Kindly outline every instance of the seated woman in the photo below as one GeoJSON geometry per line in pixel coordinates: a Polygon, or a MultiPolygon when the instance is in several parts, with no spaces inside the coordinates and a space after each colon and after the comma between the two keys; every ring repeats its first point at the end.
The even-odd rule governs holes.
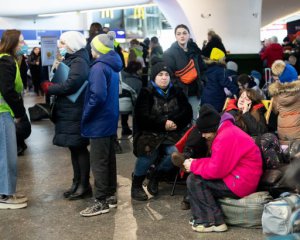
{"type": "Polygon", "coordinates": [[[188,193],[190,200],[192,215],[191,223],[194,231],[201,232],[222,232],[227,230],[227,225],[225,224],[222,212],[216,200],[223,197],[240,198],[244,197],[256,191],[262,172],[262,159],[260,151],[258,147],[250,136],[234,125],[234,117],[228,113],[224,113],[221,117],[217,111],[210,105],[206,104],[201,107],[196,124],[203,137],[212,142],[211,149],[211,157],[192,159],[192,158],[185,160],[184,165],[187,171],[191,172],[187,180],[188,193]]]}
{"type": "Polygon", "coordinates": [[[144,180],[151,165],[155,164],[156,166],[153,174],[149,181],[147,188],[149,193],[156,196],[158,192],[158,176],[161,171],[167,171],[173,168],[170,155],[177,150],[174,145],[179,139],[182,133],[192,119],[192,109],[187,99],[182,91],[174,87],[170,81],[170,77],[171,71],[163,62],[159,62],[152,66],[152,70],[150,86],[141,90],[137,100],[134,112],[134,118],[137,132],[134,137],[134,154],[138,157],[133,174],[133,178],[131,191],[131,195],[133,199],[145,202],[148,198],[142,186],[144,180]],[[163,156],[160,160],[158,156],[163,156]]]}
{"type": "Polygon", "coordinates": [[[278,127],[277,125],[278,136],[281,144],[288,145],[290,141],[300,140],[300,111],[299,113],[300,105],[300,79],[298,79],[298,75],[294,67],[289,64],[287,64],[280,60],[278,60],[273,63],[272,68],[272,72],[275,76],[273,77],[279,80],[269,86],[269,92],[273,99],[273,106],[272,111],[276,114],[278,114],[278,127]]]}
{"type": "Polygon", "coordinates": [[[240,128],[251,136],[256,136],[264,134],[268,131],[266,121],[264,115],[266,111],[265,107],[261,102],[262,98],[255,90],[251,89],[246,89],[242,91],[238,101],[235,99],[231,99],[225,110],[234,116],[236,124],[240,128]]]}

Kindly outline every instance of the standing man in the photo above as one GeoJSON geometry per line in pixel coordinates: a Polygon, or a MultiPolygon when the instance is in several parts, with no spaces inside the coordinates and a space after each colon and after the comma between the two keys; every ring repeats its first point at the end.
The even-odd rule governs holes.
{"type": "Polygon", "coordinates": [[[117,182],[116,175],[116,159],[114,147],[114,140],[117,130],[119,114],[119,72],[122,68],[122,62],[119,56],[114,50],[114,46],[115,32],[109,32],[106,34],[102,34],[95,36],[91,43],[91,50],[94,60],[90,71],[88,89],[87,89],[81,128],[83,137],[89,137],[91,146],[90,155],[91,166],[95,181],[95,203],[79,213],[84,217],[93,216],[109,212],[109,207],[117,207],[117,199],[115,195],[117,182]]]}

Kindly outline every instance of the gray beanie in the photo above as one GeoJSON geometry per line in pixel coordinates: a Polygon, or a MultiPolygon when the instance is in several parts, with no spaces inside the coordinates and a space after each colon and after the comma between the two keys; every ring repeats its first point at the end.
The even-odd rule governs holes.
{"type": "Polygon", "coordinates": [[[91,43],[91,46],[92,48],[96,53],[105,54],[114,49],[114,40],[116,36],[115,33],[116,32],[110,31],[106,34],[100,34],[94,37],[91,43]]]}

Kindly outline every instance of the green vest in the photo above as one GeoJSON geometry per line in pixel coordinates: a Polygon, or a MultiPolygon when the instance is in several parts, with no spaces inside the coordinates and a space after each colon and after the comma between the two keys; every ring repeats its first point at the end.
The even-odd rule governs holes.
{"type": "Polygon", "coordinates": [[[143,51],[139,49],[135,48],[132,48],[132,49],[138,58],[139,57],[143,57],[143,51]]]}
{"type": "MultiPolygon", "coordinates": [[[[16,65],[16,69],[15,86],[15,91],[20,94],[22,94],[21,93],[23,89],[23,84],[22,79],[20,73],[19,67],[17,63],[17,61],[15,61],[16,65]]],[[[12,110],[6,102],[2,96],[0,91],[0,113],[6,112],[10,112],[11,116],[14,117],[14,114],[12,110]]],[[[2,58],[4,56],[10,56],[9,54],[3,53],[1,55],[0,53],[0,58],[2,58]]]]}
{"type": "Polygon", "coordinates": [[[119,43],[118,43],[115,39],[114,42],[114,48],[116,48],[121,44],[119,43]]]}

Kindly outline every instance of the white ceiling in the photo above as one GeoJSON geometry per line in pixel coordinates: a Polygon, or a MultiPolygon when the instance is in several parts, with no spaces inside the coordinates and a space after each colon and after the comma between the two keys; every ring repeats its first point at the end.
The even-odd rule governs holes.
{"type": "Polygon", "coordinates": [[[129,6],[150,3],[153,1],[149,0],[25,0],[8,0],[7,3],[2,3],[6,0],[0,0],[1,5],[0,12],[0,17],[15,17],[30,16],[42,14],[58,13],[64,12],[86,10],[115,7],[129,6]]]}
{"type": "MultiPolygon", "coordinates": [[[[108,8],[115,7],[120,7],[144,4],[155,3],[155,0],[7,0],[0,0],[1,5],[0,12],[0,17],[6,17],[23,18],[34,16],[41,14],[62,13],[62,12],[79,11],[87,10],[108,8]]],[[[262,0],[262,17],[261,15],[262,27],[272,22],[289,14],[294,13],[300,10],[300,0],[285,0],[285,4],[283,4],[283,0],[262,0]]]]}

